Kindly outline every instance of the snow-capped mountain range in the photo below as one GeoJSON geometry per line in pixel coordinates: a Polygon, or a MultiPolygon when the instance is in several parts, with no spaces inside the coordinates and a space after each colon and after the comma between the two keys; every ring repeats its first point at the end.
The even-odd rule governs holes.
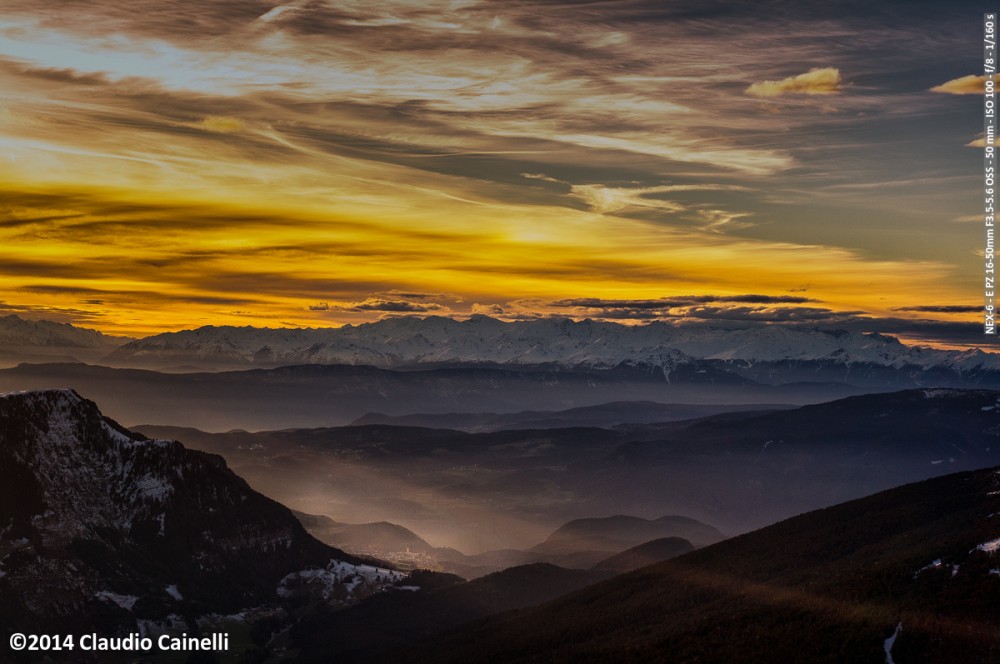
{"type": "Polygon", "coordinates": [[[957,372],[1000,369],[1000,355],[976,350],[961,352],[903,345],[898,339],[886,335],[783,326],[761,326],[739,329],[673,325],[662,321],[636,326],[587,320],[551,319],[507,323],[480,314],[463,321],[438,316],[389,318],[375,323],[322,329],[265,329],[249,327],[207,327],[157,335],[127,343],[107,358],[114,364],[194,364],[275,366],[293,364],[341,364],[392,367],[439,363],[556,364],[571,367],[611,368],[622,365],[648,365],[667,369],[697,361],[739,363],[827,361],[842,365],[869,364],[884,367],[946,368],[957,372]]]}

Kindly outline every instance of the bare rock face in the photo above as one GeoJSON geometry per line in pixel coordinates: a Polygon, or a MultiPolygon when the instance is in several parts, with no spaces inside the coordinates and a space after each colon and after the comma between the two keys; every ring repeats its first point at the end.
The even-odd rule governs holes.
{"type": "Polygon", "coordinates": [[[98,630],[108,635],[196,628],[198,622],[222,616],[243,620],[286,613],[287,606],[317,601],[344,607],[401,579],[401,573],[372,567],[309,536],[287,508],[251,490],[245,482],[229,470],[221,457],[186,449],[178,442],[145,439],[102,416],[96,405],[69,389],[0,395],[0,627],[25,632],[98,630]]]}

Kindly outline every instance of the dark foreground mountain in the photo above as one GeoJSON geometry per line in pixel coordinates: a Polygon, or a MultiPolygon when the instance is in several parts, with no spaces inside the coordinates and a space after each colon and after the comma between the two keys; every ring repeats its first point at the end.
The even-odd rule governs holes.
{"type": "MultiPolygon", "coordinates": [[[[803,515],[583,589],[540,607],[502,614],[405,650],[406,662],[636,662],[845,663],[922,662],[940,664],[988,664],[1000,659],[1000,469],[951,474],[803,515]]],[[[383,661],[401,661],[404,650],[387,655],[383,661]]]]}
{"type": "Polygon", "coordinates": [[[591,569],[598,571],[604,571],[621,574],[676,557],[694,550],[694,546],[687,540],[679,537],[666,537],[643,543],[596,563],[591,569]]]}
{"type": "MultiPolygon", "coordinates": [[[[230,631],[248,636],[261,620],[276,628],[289,621],[295,608],[317,603],[343,607],[401,580],[401,573],[370,566],[309,536],[287,508],[251,490],[218,456],[187,450],[180,443],[144,438],[103,417],[95,405],[69,390],[0,395],[0,632],[39,634],[157,635],[168,632],[230,631]]],[[[258,632],[260,647],[267,643],[269,631],[258,632]]],[[[90,661],[79,652],[73,661],[90,661]]]]}
{"type": "MultiPolygon", "coordinates": [[[[447,576],[417,572],[411,578],[413,592],[393,592],[374,596],[351,608],[339,611],[325,609],[314,611],[291,631],[292,644],[302,652],[295,662],[310,663],[362,663],[371,661],[372,657],[480,618],[517,608],[537,605],[609,577],[614,572],[602,571],[570,570],[547,564],[531,564],[508,569],[468,582],[453,577],[450,584],[447,576]]],[[[395,661],[408,661],[404,655],[395,661]]]]}

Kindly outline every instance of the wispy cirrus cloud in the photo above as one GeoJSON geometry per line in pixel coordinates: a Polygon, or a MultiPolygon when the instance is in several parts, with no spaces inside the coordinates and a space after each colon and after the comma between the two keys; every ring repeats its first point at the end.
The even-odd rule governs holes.
{"type": "Polygon", "coordinates": [[[583,201],[591,210],[601,213],[619,212],[633,208],[651,208],[671,212],[683,211],[685,207],[670,200],[650,198],[651,195],[670,192],[670,187],[656,187],[634,188],[608,187],[601,184],[571,185],[571,193],[583,201]]]}

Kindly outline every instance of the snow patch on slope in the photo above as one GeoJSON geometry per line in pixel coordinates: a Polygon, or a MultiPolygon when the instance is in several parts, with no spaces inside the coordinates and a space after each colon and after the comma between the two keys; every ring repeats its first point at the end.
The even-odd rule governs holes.
{"type": "Polygon", "coordinates": [[[997,552],[995,551],[1000,550],[1000,538],[980,544],[971,551],[981,551],[986,552],[991,554],[997,552]]]}
{"type": "Polygon", "coordinates": [[[322,598],[327,601],[356,599],[381,590],[405,578],[405,574],[397,571],[366,565],[356,565],[332,559],[324,569],[306,569],[286,575],[277,585],[277,595],[286,598],[303,591],[317,591],[322,598]]]}
{"type": "Polygon", "coordinates": [[[124,595],[118,594],[108,591],[100,591],[95,594],[100,599],[110,602],[126,610],[131,611],[136,602],[138,601],[139,597],[130,595],[124,595]]]}
{"type": "Polygon", "coordinates": [[[899,622],[896,627],[892,635],[885,640],[883,645],[886,658],[886,664],[894,664],[894,661],[892,657],[892,650],[896,640],[902,630],[902,622],[899,622]]]}
{"type": "Polygon", "coordinates": [[[936,559],[930,563],[919,569],[914,573],[913,578],[916,579],[918,575],[927,570],[933,569],[937,569],[941,568],[942,564],[942,559],[936,559]]]}

